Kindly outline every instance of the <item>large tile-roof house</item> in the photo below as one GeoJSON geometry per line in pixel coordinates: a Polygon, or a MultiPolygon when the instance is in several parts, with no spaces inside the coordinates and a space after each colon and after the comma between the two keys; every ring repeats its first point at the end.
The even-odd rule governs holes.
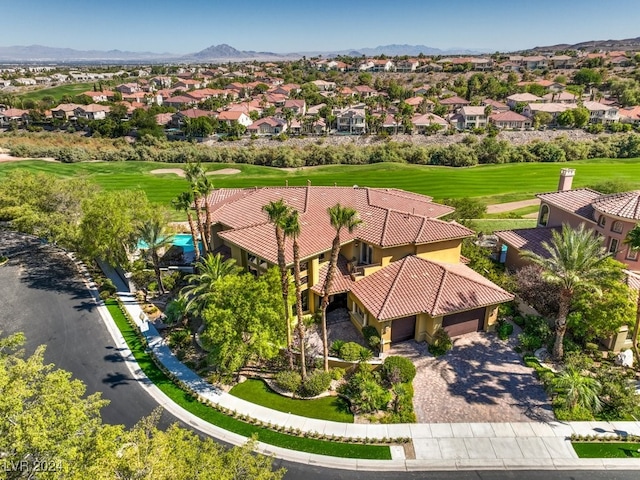
{"type": "MultiPolygon", "coordinates": [[[[430,341],[438,328],[442,327],[453,335],[491,328],[496,320],[498,304],[512,299],[511,295],[461,263],[460,254],[462,239],[473,236],[474,232],[455,222],[448,222],[438,219],[452,211],[451,207],[434,203],[430,197],[395,189],[347,187],[277,187],[246,189],[223,189],[214,191],[207,199],[211,212],[213,247],[226,251],[244,268],[258,275],[277,263],[277,250],[274,228],[261,208],[269,202],[281,199],[300,212],[301,230],[299,241],[302,266],[303,310],[312,312],[319,308],[334,232],[326,209],[338,203],[355,208],[364,223],[352,232],[341,231],[341,246],[336,275],[330,293],[332,302],[330,306],[347,306],[354,325],[359,329],[367,325],[375,327],[381,335],[383,352],[389,350],[391,343],[411,339],[430,341]]],[[[293,261],[292,244],[288,240],[284,259],[291,268],[293,261]]]]}

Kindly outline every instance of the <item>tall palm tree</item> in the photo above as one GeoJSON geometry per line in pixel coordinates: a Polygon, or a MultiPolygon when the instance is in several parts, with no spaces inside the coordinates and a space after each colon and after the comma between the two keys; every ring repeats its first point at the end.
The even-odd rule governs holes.
{"type": "Polygon", "coordinates": [[[194,246],[195,256],[195,262],[200,261],[200,250],[199,246],[197,228],[194,224],[193,217],[191,213],[191,206],[194,200],[193,191],[187,191],[181,193],[171,201],[173,207],[178,211],[186,213],[192,238],[194,246]]]}
{"type": "Polygon", "coordinates": [[[235,259],[224,260],[220,254],[214,255],[209,254],[201,259],[196,266],[197,273],[191,274],[186,277],[187,285],[180,292],[183,297],[187,298],[186,310],[196,315],[200,315],[206,306],[210,296],[214,289],[217,281],[225,276],[238,274],[243,270],[236,264],[235,259]]]}
{"type": "Polygon", "coordinates": [[[362,224],[362,220],[358,217],[358,213],[354,208],[342,206],[339,203],[334,206],[327,209],[332,227],[337,231],[333,241],[328,269],[323,288],[323,296],[321,304],[323,345],[324,355],[324,370],[328,372],[328,346],[326,316],[326,311],[329,304],[329,297],[333,279],[337,265],[341,244],[340,233],[345,227],[351,234],[356,227],[362,224]]]}
{"type": "MultiPolygon", "coordinates": [[[[287,336],[287,349],[290,350],[292,343],[292,335],[290,323],[289,292],[289,280],[285,257],[285,237],[283,229],[284,222],[290,213],[290,209],[286,204],[283,198],[276,201],[272,201],[262,207],[262,210],[267,213],[269,220],[274,226],[277,245],[277,259],[281,280],[281,284],[285,315],[285,319],[287,336]]],[[[290,366],[293,368],[293,357],[289,355],[290,366]]]]}
{"type": "Polygon", "coordinates": [[[301,229],[299,218],[299,214],[297,210],[291,210],[283,222],[283,230],[285,237],[292,238],[293,244],[294,279],[296,302],[297,326],[299,341],[301,372],[302,380],[306,379],[305,337],[305,331],[303,319],[301,283],[300,262],[300,251],[298,241],[300,235],[301,229]]]}
{"type": "Polygon", "coordinates": [[[207,197],[213,190],[213,185],[207,176],[203,174],[197,183],[196,188],[204,205],[204,209],[205,215],[203,228],[205,232],[206,242],[210,252],[213,250],[212,241],[210,209],[209,203],[207,201],[207,197]]]}
{"type": "Polygon", "coordinates": [[[559,375],[553,381],[555,387],[561,391],[566,395],[566,407],[572,409],[578,406],[585,408],[594,412],[601,410],[602,406],[599,396],[601,385],[597,380],[591,377],[582,375],[581,372],[573,368],[567,368],[559,375]]]}
{"type": "Polygon", "coordinates": [[[598,284],[599,278],[611,272],[611,266],[605,261],[609,254],[604,250],[602,239],[596,235],[582,224],[576,229],[564,224],[561,233],[553,231],[551,243],[543,242],[542,246],[548,252],[545,256],[529,251],[522,251],[521,256],[542,268],[542,274],[545,281],[560,285],[560,293],[558,314],[555,323],[555,341],[553,349],[553,355],[556,360],[561,360],[563,356],[563,341],[567,326],[567,317],[574,294],[578,288],[590,290],[596,294],[601,294],[598,284]]]}
{"type": "MultiPolygon", "coordinates": [[[[638,294],[636,318],[632,335],[632,347],[636,357],[636,361],[640,363],[640,352],[638,348],[638,335],[640,332],[640,290],[638,294]]],[[[629,231],[625,239],[624,243],[629,245],[632,250],[636,251],[640,250],[640,225],[636,225],[631,231],[629,231]]]]}
{"type": "Polygon", "coordinates": [[[204,176],[204,170],[199,162],[187,162],[184,167],[185,176],[190,185],[193,194],[196,213],[197,225],[203,245],[203,255],[206,255],[210,251],[205,232],[205,227],[203,223],[202,206],[201,195],[198,188],[198,184],[204,176]]]}
{"type": "Polygon", "coordinates": [[[160,218],[154,218],[142,224],[138,231],[140,240],[148,246],[142,250],[147,251],[150,255],[154,270],[158,287],[160,294],[164,294],[165,292],[159,265],[159,260],[160,250],[172,244],[173,236],[169,234],[166,228],[166,223],[160,218]]]}

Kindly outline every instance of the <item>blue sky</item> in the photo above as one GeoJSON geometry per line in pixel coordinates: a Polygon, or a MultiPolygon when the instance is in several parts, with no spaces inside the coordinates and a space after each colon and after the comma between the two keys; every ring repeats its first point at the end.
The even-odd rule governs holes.
{"type": "Polygon", "coordinates": [[[148,51],[182,54],[196,52],[214,44],[226,43],[241,50],[288,52],[337,50],[392,44],[420,44],[442,49],[465,48],[507,51],[560,43],[572,43],[596,39],[640,37],[640,1],[636,0],[404,0],[291,1],[245,0],[237,2],[217,0],[102,0],[0,0],[0,46],[41,44],[46,46],[82,49],[148,51]]]}

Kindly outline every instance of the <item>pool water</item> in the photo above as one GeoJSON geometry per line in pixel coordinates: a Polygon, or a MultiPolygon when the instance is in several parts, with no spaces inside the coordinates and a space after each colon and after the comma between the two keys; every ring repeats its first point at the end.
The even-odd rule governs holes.
{"type": "MultiPolygon", "coordinates": [[[[184,254],[193,254],[195,251],[193,241],[191,234],[174,234],[172,245],[182,247],[184,254]]],[[[137,245],[137,249],[147,249],[148,245],[144,241],[140,240],[137,245]]],[[[199,247],[202,251],[202,244],[203,243],[199,242],[199,247]]]]}

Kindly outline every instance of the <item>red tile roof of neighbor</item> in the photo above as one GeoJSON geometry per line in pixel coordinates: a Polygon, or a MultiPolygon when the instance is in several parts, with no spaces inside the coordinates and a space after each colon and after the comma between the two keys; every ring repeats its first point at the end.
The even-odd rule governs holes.
{"type": "Polygon", "coordinates": [[[549,253],[542,245],[543,242],[550,243],[552,240],[552,232],[556,231],[561,232],[561,227],[545,227],[543,228],[537,228],[521,229],[498,231],[494,232],[499,239],[506,244],[511,247],[521,251],[528,250],[545,258],[549,258],[549,253]]]}
{"type": "MultiPolygon", "coordinates": [[[[474,232],[455,222],[444,222],[436,218],[454,211],[451,207],[433,203],[429,197],[400,190],[351,187],[266,187],[242,190],[231,198],[223,199],[214,197],[215,193],[208,197],[209,204],[217,210],[212,214],[212,223],[220,223],[232,229],[219,233],[222,238],[271,262],[276,263],[277,255],[274,229],[261,208],[269,202],[284,199],[287,204],[300,212],[301,229],[300,246],[302,259],[329,250],[336,231],[330,226],[327,209],[337,203],[355,208],[363,222],[353,233],[341,231],[341,242],[346,243],[357,238],[365,242],[386,247],[398,245],[428,243],[470,237],[474,232]]],[[[288,263],[292,262],[291,242],[287,242],[286,258],[288,263]]]]}
{"type": "Polygon", "coordinates": [[[596,198],[600,197],[602,194],[594,190],[586,188],[579,189],[538,194],[537,196],[541,201],[558,207],[562,209],[576,214],[592,222],[594,221],[593,212],[594,210],[592,204],[596,198]]]}
{"type": "Polygon", "coordinates": [[[521,115],[516,112],[512,111],[505,111],[491,114],[489,118],[495,122],[529,122],[530,120],[528,117],[521,115]]]}
{"type": "Polygon", "coordinates": [[[599,212],[633,220],[640,220],[640,191],[628,191],[630,192],[616,193],[607,195],[603,195],[595,199],[592,206],[599,212]]]}
{"type": "Polygon", "coordinates": [[[383,321],[423,313],[433,316],[439,316],[512,300],[512,295],[463,264],[450,264],[431,261],[415,256],[407,256],[364,278],[353,285],[351,291],[376,318],[383,321]]]}

